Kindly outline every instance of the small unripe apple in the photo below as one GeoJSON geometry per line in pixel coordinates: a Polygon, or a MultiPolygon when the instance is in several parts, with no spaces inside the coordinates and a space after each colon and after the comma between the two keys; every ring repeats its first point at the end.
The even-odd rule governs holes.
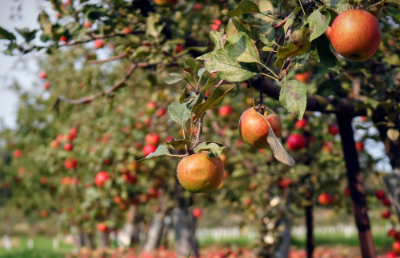
{"type": "Polygon", "coordinates": [[[104,41],[100,39],[96,39],[94,42],[94,48],[97,49],[104,47],[104,41]]]}
{"type": "Polygon", "coordinates": [[[198,193],[211,191],[217,189],[221,183],[223,178],[224,172],[224,166],[222,161],[219,157],[217,158],[211,157],[205,153],[197,153],[184,158],[179,162],[177,170],[177,176],[178,180],[184,189],[190,192],[194,193],[198,193]]]}
{"type": "Polygon", "coordinates": [[[159,134],[155,133],[151,134],[147,134],[145,137],[145,140],[146,144],[152,145],[156,145],[155,146],[159,144],[160,140],[160,138],[159,134]]]}
{"type": "Polygon", "coordinates": [[[232,112],[232,108],[230,106],[226,105],[227,106],[220,107],[218,112],[220,116],[225,118],[226,117],[230,116],[232,112]]]}
{"type": "Polygon", "coordinates": [[[310,71],[308,71],[303,73],[297,74],[295,76],[295,80],[299,81],[305,84],[307,84],[311,78],[312,72],[310,71]]]}
{"type": "Polygon", "coordinates": [[[385,197],[382,201],[383,205],[389,207],[391,206],[391,202],[389,198],[385,197]]]}
{"type": "Polygon", "coordinates": [[[66,158],[64,162],[64,165],[66,169],[73,169],[77,167],[77,160],[74,158],[66,158]]]}
{"type": "Polygon", "coordinates": [[[385,194],[383,190],[382,189],[378,189],[377,191],[376,189],[375,195],[377,198],[381,200],[385,198],[386,195],[385,194]]]}
{"type": "Polygon", "coordinates": [[[90,28],[92,25],[93,24],[89,21],[85,21],[83,25],[84,28],[90,28]]]}
{"type": "Polygon", "coordinates": [[[334,125],[330,125],[328,130],[329,134],[333,135],[334,136],[338,134],[339,132],[339,131],[338,127],[334,125]]]}
{"type": "Polygon", "coordinates": [[[45,82],[43,85],[43,87],[46,91],[47,90],[50,88],[50,83],[49,82],[45,82]]]}
{"type": "Polygon", "coordinates": [[[287,146],[289,150],[296,151],[303,149],[306,145],[306,139],[303,134],[294,133],[290,135],[289,135],[286,141],[287,146]]]}
{"type": "Polygon", "coordinates": [[[107,172],[103,171],[99,172],[98,172],[95,177],[95,185],[98,187],[104,187],[105,184],[109,178],[109,176],[107,172]]]}
{"type": "Polygon", "coordinates": [[[152,153],[156,151],[157,147],[153,145],[146,145],[145,147],[144,145],[143,152],[144,156],[147,156],[152,153]]]}
{"type": "Polygon", "coordinates": [[[395,241],[392,245],[393,252],[398,253],[396,254],[400,253],[400,241],[395,241]]]}
{"type": "Polygon", "coordinates": [[[226,169],[224,172],[223,179],[225,179],[229,177],[229,173],[226,169]]]}
{"type": "Polygon", "coordinates": [[[341,55],[347,59],[354,61],[363,61],[372,57],[378,49],[381,42],[381,30],[379,22],[373,15],[366,11],[362,10],[353,9],[342,12],[338,15],[334,21],[331,28],[331,42],[335,50],[341,55]]]}
{"type": "Polygon", "coordinates": [[[387,210],[382,211],[382,214],[381,214],[383,218],[387,218],[385,219],[390,218],[391,214],[391,212],[387,210]]]}
{"type": "Polygon", "coordinates": [[[329,142],[325,142],[323,145],[323,151],[330,153],[332,152],[333,146],[333,142],[331,141],[327,141],[329,142]]]}
{"type": "Polygon", "coordinates": [[[17,151],[16,149],[13,153],[13,157],[16,158],[20,158],[23,154],[23,152],[22,151],[17,149],[17,151]]]}
{"type": "Polygon", "coordinates": [[[58,142],[62,142],[64,139],[63,135],[62,134],[58,134],[60,135],[57,135],[56,139],[58,142]]]}
{"type": "Polygon", "coordinates": [[[108,226],[104,223],[98,223],[96,227],[99,232],[106,232],[108,230],[108,226]]]}
{"type": "Polygon", "coordinates": [[[179,0],[154,0],[154,3],[159,6],[166,7],[172,7],[176,5],[178,1],[179,0]]]}
{"type": "Polygon", "coordinates": [[[323,194],[320,194],[318,198],[318,202],[322,205],[329,205],[331,203],[332,199],[333,199],[331,195],[326,193],[321,193],[323,194]]]}
{"type": "Polygon", "coordinates": [[[39,74],[39,78],[44,79],[48,78],[47,77],[47,75],[46,71],[41,71],[39,74]]]}
{"type": "Polygon", "coordinates": [[[194,208],[193,211],[193,216],[196,220],[197,219],[202,215],[202,210],[199,208],[194,208]]]}
{"type": "Polygon", "coordinates": [[[298,129],[303,129],[307,124],[307,122],[304,117],[302,120],[297,120],[295,124],[295,128],[298,129]]]}
{"type": "Polygon", "coordinates": [[[73,149],[73,145],[70,143],[66,143],[63,148],[65,151],[72,151],[73,149]]]}
{"type": "Polygon", "coordinates": [[[267,107],[263,115],[259,113],[255,108],[248,108],[241,116],[239,122],[239,132],[244,142],[255,148],[261,149],[266,148],[270,146],[267,140],[267,137],[269,133],[270,124],[276,137],[280,137],[282,129],[282,123],[279,117],[275,112],[268,108],[267,107]]]}
{"type": "Polygon", "coordinates": [[[355,145],[357,151],[363,151],[364,149],[364,143],[362,142],[356,142],[355,145]]]}

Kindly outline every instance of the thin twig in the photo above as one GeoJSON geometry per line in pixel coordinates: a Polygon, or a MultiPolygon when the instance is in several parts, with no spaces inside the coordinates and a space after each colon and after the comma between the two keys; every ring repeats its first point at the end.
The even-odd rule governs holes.
{"type": "Polygon", "coordinates": [[[101,60],[93,60],[87,62],[90,64],[102,63],[112,61],[119,59],[120,59],[127,56],[127,53],[125,53],[118,55],[107,59],[101,60]]]}
{"type": "Polygon", "coordinates": [[[191,151],[195,148],[201,143],[200,136],[202,132],[203,123],[203,119],[205,115],[205,113],[202,114],[200,118],[199,118],[197,122],[198,130],[196,134],[196,139],[194,143],[192,149],[191,147],[191,151]]]}

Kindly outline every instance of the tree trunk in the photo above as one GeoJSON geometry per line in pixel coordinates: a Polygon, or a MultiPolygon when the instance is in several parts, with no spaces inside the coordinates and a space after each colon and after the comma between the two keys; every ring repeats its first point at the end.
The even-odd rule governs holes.
{"type": "Polygon", "coordinates": [[[107,231],[105,232],[98,232],[99,242],[101,248],[105,248],[109,246],[110,243],[109,238],[109,232],[107,231]]]}
{"type": "Polygon", "coordinates": [[[167,211],[167,206],[168,198],[165,196],[160,197],[159,210],[155,215],[149,230],[148,233],[147,240],[143,248],[143,251],[150,252],[158,248],[160,244],[161,239],[164,227],[164,219],[166,215],[167,211]]]}
{"type": "Polygon", "coordinates": [[[190,223],[192,240],[192,244],[191,257],[196,257],[196,258],[200,257],[199,251],[198,244],[196,237],[196,227],[197,221],[194,217],[192,212],[189,212],[190,223]]]}
{"type": "Polygon", "coordinates": [[[132,243],[133,236],[135,227],[134,223],[136,211],[136,206],[132,205],[131,205],[127,213],[127,218],[126,222],[123,227],[122,230],[119,231],[118,238],[118,242],[125,246],[130,246],[132,243]]]}
{"type": "Polygon", "coordinates": [[[83,228],[78,228],[77,243],[76,243],[79,248],[84,247],[85,245],[85,238],[84,233],[82,229],[83,228]]]}
{"type": "Polygon", "coordinates": [[[86,247],[87,247],[92,250],[94,250],[96,248],[94,240],[94,235],[92,234],[86,233],[85,235],[84,233],[84,238],[86,247]]]}
{"type": "Polygon", "coordinates": [[[356,225],[358,229],[358,235],[361,252],[363,258],[376,258],[373,241],[370,228],[370,224],[367,212],[367,208],[364,185],[361,177],[360,166],[353,136],[352,122],[352,118],[344,115],[337,115],[337,119],[339,127],[347,173],[348,183],[351,195],[353,211],[355,218],[356,225]]]}
{"type": "Polygon", "coordinates": [[[310,205],[306,206],[305,209],[306,231],[307,229],[306,236],[306,246],[307,258],[313,258],[314,245],[313,226],[313,212],[312,195],[311,190],[307,199],[310,201],[310,205]]]}
{"type": "Polygon", "coordinates": [[[290,248],[291,238],[291,221],[287,218],[283,219],[280,226],[284,226],[285,228],[280,234],[281,239],[282,239],[278,248],[275,253],[275,256],[273,257],[280,258],[288,258],[290,248]]]}

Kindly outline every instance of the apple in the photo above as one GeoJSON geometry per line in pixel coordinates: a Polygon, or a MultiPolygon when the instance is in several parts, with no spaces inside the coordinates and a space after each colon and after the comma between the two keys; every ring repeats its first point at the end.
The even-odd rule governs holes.
{"type": "Polygon", "coordinates": [[[160,108],[162,109],[157,110],[156,115],[157,117],[161,117],[165,115],[166,113],[166,109],[164,108],[160,108]]]}
{"type": "Polygon", "coordinates": [[[106,158],[105,160],[104,158],[103,164],[106,165],[110,165],[112,163],[112,159],[110,158],[106,158]]]}
{"type": "Polygon", "coordinates": [[[63,42],[67,42],[67,38],[65,36],[61,36],[59,39],[59,41],[63,42]]]}
{"type": "Polygon", "coordinates": [[[152,121],[151,118],[146,118],[145,121],[144,120],[145,125],[149,126],[150,125],[152,121]]]}
{"type": "Polygon", "coordinates": [[[366,122],[367,121],[367,117],[365,116],[361,116],[360,119],[361,122],[366,122]]]}
{"type": "Polygon", "coordinates": [[[333,142],[331,141],[327,141],[329,142],[325,142],[323,145],[323,151],[330,153],[332,152],[333,148],[333,142]]]}
{"type": "Polygon", "coordinates": [[[227,163],[227,156],[223,153],[221,153],[220,157],[224,165],[225,167],[227,163]]]}
{"type": "Polygon", "coordinates": [[[322,205],[328,205],[332,202],[332,198],[333,199],[331,195],[326,193],[321,193],[323,194],[320,194],[318,198],[318,202],[322,205]]]}
{"type": "Polygon", "coordinates": [[[224,166],[221,158],[210,157],[207,153],[197,153],[184,158],[179,162],[177,170],[177,176],[178,180],[184,189],[190,192],[194,193],[198,193],[211,191],[217,189],[220,185],[222,181],[224,173],[224,166]]]}
{"type": "Polygon", "coordinates": [[[169,136],[165,138],[164,142],[167,143],[174,139],[172,136],[169,136]]]}
{"type": "Polygon", "coordinates": [[[166,7],[172,7],[176,5],[178,1],[179,0],[154,0],[154,3],[159,6],[166,7]]]}
{"type": "Polygon", "coordinates": [[[42,185],[46,185],[48,180],[47,179],[46,177],[42,177],[40,181],[42,185]]]}
{"type": "Polygon", "coordinates": [[[95,39],[97,40],[94,40],[94,48],[97,49],[104,47],[104,45],[105,45],[103,40],[99,39],[95,39]]]}
{"type": "Polygon", "coordinates": [[[83,25],[84,28],[91,28],[92,24],[90,21],[85,21],[83,25]]]}
{"type": "Polygon", "coordinates": [[[128,183],[131,184],[135,184],[137,182],[137,178],[136,174],[126,173],[124,174],[122,174],[122,178],[128,183]]]}
{"type": "Polygon", "coordinates": [[[123,201],[123,199],[119,196],[118,195],[114,197],[113,200],[115,204],[121,204],[123,201]]]}
{"type": "Polygon", "coordinates": [[[57,134],[56,141],[60,142],[64,140],[64,136],[61,134],[59,134],[58,136],[57,134]]]}
{"type": "Polygon", "coordinates": [[[46,210],[42,210],[40,213],[40,215],[42,218],[46,218],[48,216],[48,212],[46,210]]]}
{"type": "Polygon", "coordinates": [[[381,215],[383,216],[381,217],[388,219],[386,218],[390,218],[391,214],[391,212],[387,210],[383,210],[385,211],[382,211],[381,215]]]}
{"type": "Polygon", "coordinates": [[[213,24],[210,25],[210,29],[212,30],[216,30],[219,31],[220,29],[220,27],[222,24],[221,20],[217,19],[215,20],[214,20],[213,24]]]}
{"type": "Polygon", "coordinates": [[[77,162],[76,158],[66,158],[64,162],[64,165],[66,169],[73,169],[77,167],[77,162]]]}
{"type": "Polygon", "coordinates": [[[269,147],[269,142],[268,144],[267,138],[269,131],[270,125],[275,135],[275,136],[279,138],[281,134],[282,128],[282,123],[279,117],[275,112],[268,108],[261,114],[254,108],[248,108],[241,116],[239,122],[239,132],[244,142],[255,148],[261,149],[269,147]]]}
{"type": "Polygon", "coordinates": [[[389,198],[385,197],[382,201],[383,205],[389,207],[391,206],[391,202],[389,198]]]}
{"type": "Polygon", "coordinates": [[[157,107],[157,103],[153,101],[151,101],[147,103],[146,106],[146,110],[150,112],[154,112],[155,111],[157,107]]]}
{"type": "Polygon", "coordinates": [[[65,151],[72,151],[73,149],[73,145],[70,143],[66,143],[63,148],[65,151]]]}
{"type": "Polygon", "coordinates": [[[356,142],[355,145],[357,151],[361,151],[364,150],[364,143],[362,142],[356,142]]]}
{"type": "Polygon", "coordinates": [[[330,42],[331,40],[331,26],[328,26],[325,32],[324,32],[330,42]]]}
{"type": "Polygon", "coordinates": [[[348,187],[344,190],[344,194],[347,196],[350,196],[351,194],[350,189],[348,187]]]}
{"type": "Polygon", "coordinates": [[[291,180],[287,178],[283,179],[278,182],[278,186],[283,189],[284,189],[290,186],[291,182],[291,180]]]}
{"type": "Polygon", "coordinates": [[[144,145],[143,152],[144,156],[147,156],[152,153],[156,151],[157,147],[153,145],[146,145],[145,147],[144,145]]]}
{"type": "Polygon", "coordinates": [[[382,189],[378,189],[377,191],[376,189],[375,195],[377,198],[381,200],[385,198],[386,195],[385,194],[383,190],[382,189]]]}
{"type": "Polygon", "coordinates": [[[192,214],[193,212],[193,216],[196,220],[197,219],[202,215],[202,210],[199,208],[194,208],[192,214]]]}
{"type": "Polygon", "coordinates": [[[95,177],[95,185],[98,187],[104,187],[105,183],[107,182],[109,178],[109,174],[108,173],[104,171],[101,171],[97,173],[95,177]]]}
{"type": "Polygon", "coordinates": [[[230,106],[226,105],[227,106],[224,106],[220,108],[219,107],[218,113],[220,116],[224,118],[229,117],[232,113],[232,108],[230,106]]]}
{"type": "Polygon", "coordinates": [[[338,15],[334,21],[331,28],[331,42],[335,50],[342,56],[351,61],[364,61],[372,57],[378,49],[381,42],[381,29],[378,20],[369,12],[362,10],[353,9],[342,12],[338,15]]]}
{"type": "Polygon", "coordinates": [[[398,253],[396,254],[400,253],[400,241],[395,241],[392,245],[393,252],[398,253]]]}
{"type": "Polygon", "coordinates": [[[149,188],[147,192],[149,196],[150,197],[155,199],[158,198],[159,194],[158,190],[157,189],[152,187],[153,188],[149,188]]]}
{"type": "Polygon", "coordinates": [[[152,145],[156,145],[155,146],[159,144],[160,140],[160,138],[159,134],[155,133],[151,134],[147,134],[145,137],[145,140],[146,144],[152,145]]]}
{"type": "Polygon", "coordinates": [[[20,158],[23,154],[24,153],[20,150],[18,149],[13,152],[13,157],[16,158],[20,158]]]}
{"type": "Polygon", "coordinates": [[[46,71],[41,71],[39,74],[39,78],[44,79],[48,78],[47,77],[47,75],[46,71]]]}
{"type": "Polygon", "coordinates": [[[297,120],[295,124],[295,128],[298,129],[303,129],[307,124],[307,122],[305,118],[301,119],[303,120],[297,120]]]}
{"type": "Polygon", "coordinates": [[[182,45],[178,45],[175,47],[175,51],[178,55],[178,53],[182,52],[183,48],[183,46],[182,45]]]}
{"type": "Polygon", "coordinates": [[[69,138],[69,142],[70,141],[74,140],[77,136],[78,130],[76,127],[74,127],[70,129],[68,140],[69,138]]]}
{"type": "Polygon", "coordinates": [[[311,71],[308,71],[298,74],[295,75],[295,80],[299,81],[305,84],[307,84],[311,78],[312,73],[311,71]]]}
{"type": "Polygon", "coordinates": [[[199,3],[197,3],[193,5],[193,9],[194,11],[198,11],[198,10],[202,9],[203,5],[199,3]]]}
{"type": "Polygon", "coordinates": [[[252,200],[249,198],[244,198],[242,201],[242,203],[246,206],[250,206],[252,204],[252,200]]]}
{"type": "Polygon", "coordinates": [[[388,236],[394,238],[395,238],[397,234],[396,230],[392,229],[391,228],[388,232],[388,236]]]}
{"type": "Polygon", "coordinates": [[[339,130],[337,126],[335,125],[330,125],[328,131],[328,133],[334,136],[338,134],[339,132],[339,130]]]}
{"type": "Polygon", "coordinates": [[[306,145],[306,139],[303,134],[294,133],[290,135],[289,135],[286,141],[287,146],[289,150],[296,151],[303,149],[306,145]]]}
{"type": "Polygon", "coordinates": [[[50,83],[49,82],[45,82],[43,85],[43,87],[46,91],[47,90],[50,88],[50,83]]]}
{"type": "Polygon", "coordinates": [[[388,252],[385,254],[385,258],[397,258],[398,257],[396,253],[392,252],[388,252]]]}
{"type": "Polygon", "coordinates": [[[57,18],[61,18],[62,16],[62,14],[58,12],[57,11],[56,16],[57,18]]]}
{"type": "Polygon", "coordinates": [[[108,230],[108,226],[104,223],[98,223],[96,227],[99,232],[106,232],[108,230]]]}
{"type": "Polygon", "coordinates": [[[124,27],[126,28],[123,28],[123,33],[128,34],[129,34],[133,31],[128,27],[124,27]]]}

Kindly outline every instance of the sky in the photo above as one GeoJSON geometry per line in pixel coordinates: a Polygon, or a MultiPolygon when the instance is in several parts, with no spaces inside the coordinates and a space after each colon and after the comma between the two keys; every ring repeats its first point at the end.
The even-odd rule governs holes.
{"type": "MultiPolygon", "coordinates": [[[[34,83],[40,83],[38,76],[39,72],[35,65],[35,57],[45,53],[31,53],[21,56],[7,56],[2,53],[6,41],[0,40],[0,119],[2,119],[5,126],[13,128],[16,124],[17,95],[6,88],[13,80],[17,79],[20,85],[25,89],[30,90],[34,83]],[[22,59],[29,69],[13,69],[15,63],[22,59]]],[[[27,27],[31,29],[38,28],[37,16],[44,8],[50,15],[55,13],[51,10],[49,2],[42,0],[0,0],[0,26],[10,31],[16,28],[20,28],[27,27]],[[21,9],[16,13],[17,4],[21,4],[21,9]],[[12,13],[16,14],[14,19],[9,19],[12,13]]],[[[370,140],[365,143],[366,151],[375,157],[386,157],[383,143],[370,140]]],[[[389,172],[391,169],[387,158],[378,164],[377,170],[389,172]]],[[[364,131],[358,130],[355,135],[356,140],[359,140],[364,131]]],[[[376,132],[376,128],[372,127],[368,130],[370,134],[376,132]]],[[[101,57],[103,53],[99,53],[101,57]]]]}

